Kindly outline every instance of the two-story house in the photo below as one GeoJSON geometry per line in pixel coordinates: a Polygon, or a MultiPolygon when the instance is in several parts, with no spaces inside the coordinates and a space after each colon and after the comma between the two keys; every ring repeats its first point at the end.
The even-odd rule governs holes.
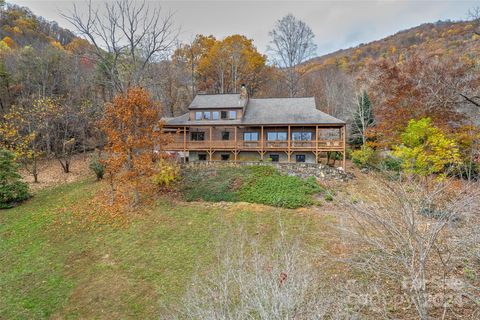
{"type": "Polygon", "coordinates": [[[339,152],[343,157],[342,167],[345,168],[345,154],[346,126],[345,122],[318,110],[313,97],[303,98],[261,98],[249,99],[245,89],[242,85],[241,94],[198,94],[191,103],[186,114],[173,118],[165,118],[164,130],[175,136],[174,141],[164,148],[169,151],[176,151],[188,156],[189,161],[221,160],[228,161],[266,161],[318,163],[325,152],[339,152]]]}

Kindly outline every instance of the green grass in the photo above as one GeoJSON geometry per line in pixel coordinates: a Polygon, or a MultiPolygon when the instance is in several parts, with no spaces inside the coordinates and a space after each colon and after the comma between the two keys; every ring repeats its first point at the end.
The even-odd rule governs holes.
{"type": "Polygon", "coordinates": [[[312,195],[325,191],[316,183],[315,178],[304,180],[297,177],[280,174],[275,168],[268,166],[252,166],[248,167],[231,168],[227,167],[223,168],[213,168],[191,169],[184,173],[180,188],[186,200],[191,201],[200,200],[217,202],[220,201],[227,201],[231,202],[242,201],[269,205],[278,207],[291,208],[296,208],[308,206],[315,204],[312,195]]]}
{"type": "Polygon", "coordinates": [[[91,318],[130,318],[157,319],[173,308],[183,294],[194,273],[199,269],[207,272],[214,259],[216,247],[224,235],[235,233],[240,226],[250,235],[268,243],[277,234],[280,220],[287,234],[296,235],[301,234],[309,244],[319,246],[322,242],[320,230],[322,221],[310,215],[299,215],[290,210],[242,205],[217,205],[177,202],[162,200],[150,211],[134,218],[134,222],[123,228],[104,225],[89,229],[83,227],[83,222],[75,220],[75,208],[89,199],[100,185],[92,181],[85,181],[41,191],[35,197],[18,207],[0,212],[0,319],[35,319],[58,318],[78,319],[91,318]]]}

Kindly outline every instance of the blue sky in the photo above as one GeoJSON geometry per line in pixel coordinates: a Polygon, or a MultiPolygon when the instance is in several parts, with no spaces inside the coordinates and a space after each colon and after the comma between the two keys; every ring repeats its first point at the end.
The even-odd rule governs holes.
{"type": "MultiPolygon", "coordinates": [[[[291,13],[308,23],[316,35],[315,40],[318,46],[317,54],[324,54],[379,39],[397,32],[423,23],[441,20],[462,20],[467,18],[468,9],[480,5],[480,1],[343,1],[204,1],[183,1],[148,1],[151,6],[161,6],[165,12],[174,12],[177,25],[180,29],[180,40],[189,41],[197,34],[211,34],[219,38],[238,33],[254,39],[254,43],[261,52],[265,52],[269,40],[268,33],[273,27],[276,21],[286,14],[291,13]]],[[[60,15],[60,11],[67,12],[75,2],[81,11],[85,6],[85,0],[7,0],[7,2],[29,7],[34,13],[58,22],[63,27],[72,28],[60,15]]],[[[94,1],[94,5],[101,6],[103,1],[94,1]]]]}

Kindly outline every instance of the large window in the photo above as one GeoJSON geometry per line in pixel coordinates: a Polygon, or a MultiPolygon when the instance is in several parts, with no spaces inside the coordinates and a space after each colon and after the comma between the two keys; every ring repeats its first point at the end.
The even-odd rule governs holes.
{"type": "Polygon", "coordinates": [[[212,119],[211,118],[211,113],[209,112],[203,112],[203,119],[208,120],[212,119]]]}
{"type": "Polygon", "coordinates": [[[231,132],[226,131],[222,132],[222,140],[230,140],[230,133],[231,132]]]}
{"type": "Polygon", "coordinates": [[[310,132],[292,132],[292,140],[295,141],[311,141],[312,139],[312,133],[310,132]]]}
{"type": "Polygon", "coordinates": [[[203,116],[202,112],[195,112],[195,120],[202,120],[202,116],[203,116]]]}
{"type": "Polygon", "coordinates": [[[286,141],[287,139],[287,132],[268,132],[267,135],[267,140],[270,141],[286,141]]]}
{"type": "Polygon", "coordinates": [[[205,139],[205,133],[203,132],[192,132],[191,135],[191,141],[204,141],[205,139]]]}
{"type": "Polygon", "coordinates": [[[258,132],[244,132],[244,141],[258,141],[259,136],[258,132]]]}
{"type": "Polygon", "coordinates": [[[221,111],[221,119],[227,119],[227,111],[221,111]]]}
{"type": "Polygon", "coordinates": [[[212,119],[215,120],[219,120],[219,113],[218,111],[214,111],[213,113],[212,111],[212,119]]]}
{"type": "Polygon", "coordinates": [[[229,111],[229,119],[233,120],[237,118],[237,112],[235,111],[229,111]]]}

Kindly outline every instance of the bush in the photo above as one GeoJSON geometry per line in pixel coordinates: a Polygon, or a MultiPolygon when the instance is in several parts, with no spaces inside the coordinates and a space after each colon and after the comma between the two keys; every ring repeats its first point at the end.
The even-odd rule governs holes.
{"type": "Polygon", "coordinates": [[[359,167],[362,168],[374,167],[377,161],[377,156],[375,150],[368,146],[364,145],[361,148],[361,149],[353,151],[352,154],[352,162],[359,167]]]}
{"type": "Polygon", "coordinates": [[[16,205],[16,204],[29,198],[28,186],[25,182],[21,181],[21,175],[17,172],[18,168],[14,161],[14,154],[6,150],[0,150],[0,208],[10,208],[16,205]]]}
{"type": "Polygon", "coordinates": [[[89,165],[89,167],[95,174],[98,182],[101,178],[102,180],[105,172],[105,167],[100,161],[98,157],[95,157],[94,159],[93,157],[89,165]]]}
{"type": "Polygon", "coordinates": [[[402,167],[402,161],[398,158],[391,156],[386,156],[386,157],[382,159],[380,164],[382,169],[390,171],[399,172],[401,171],[402,167]]]}
{"type": "Polygon", "coordinates": [[[167,187],[174,181],[175,181],[178,176],[179,170],[179,168],[177,164],[173,162],[168,162],[164,160],[160,160],[158,164],[158,171],[153,177],[153,182],[157,185],[163,187],[167,187]]]}

